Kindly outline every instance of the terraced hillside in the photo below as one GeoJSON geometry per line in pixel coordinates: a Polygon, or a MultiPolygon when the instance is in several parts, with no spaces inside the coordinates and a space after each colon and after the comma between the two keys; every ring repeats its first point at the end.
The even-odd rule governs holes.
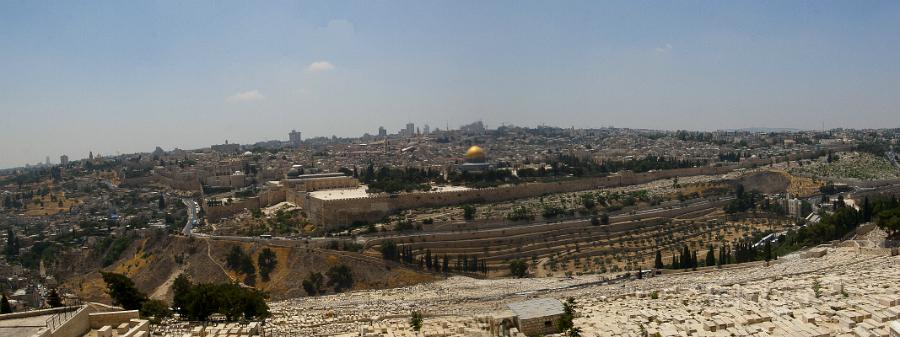
{"type": "Polygon", "coordinates": [[[781,230],[785,222],[751,219],[741,222],[726,221],[720,208],[731,199],[725,198],[688,203],[679,206],[652,209],[612,216],[608,224],[597,224],[588,219],[578,219],[545,223],[508,224],[504,227],[402,235],[366,239],[367,253],[374,257],[380,256],[382,247],[389,241],[404,249],[411,248],[418,259],[429,253],[443,260],[446,255],[453,270],[459,257],[473,258],[486,261],[489,276],[502,276],[508,274],[509,261],[520,259],[528,262],[533,273],[539,276],[560,275],[564,273],[590,273],[648,268],[653,265],[656,250],[663,252],[665,263],[670,263],[671,252],[679,251],[686,244],[702,258],[707,250],[707,245],[731,244],[764,230],[781,230]]]}

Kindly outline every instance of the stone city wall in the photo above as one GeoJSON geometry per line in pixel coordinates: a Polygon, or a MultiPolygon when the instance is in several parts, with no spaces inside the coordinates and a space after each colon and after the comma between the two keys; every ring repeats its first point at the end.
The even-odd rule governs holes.
{"type": "Polygon", "coordinates": [[[216,187],[223,187],[240,188],[250,185],[250,180],[244,175],[226,175],[208,176],[204,178],[206,185],[216,187]]]}
{"type": "Polygon", "coordinates": [[[306,209],[307,192],[301,191],[294,189],[285,189],[285,201],[290,202],[302,208],[306,209]]]}
{"type": "Polygon", "coordinates": [[[351,224],[355,221],[378,221],[390,213],[405,209],[428,207],[438,207],[457,204],[504,201],[538,196],[546,194],[572,192],[647,183],[655,180],[698,175],[718,175],[733,171],[737,166],[710,167],[708,166],[641,173],[625,173],[604,177],[586,178],[552,182],[528,183],[510,186],[458,191],[408,193],[392,195],[380,195],[370,197],[326,200],[309,197],[305,202],[311,222],[328,229],[338,226],[351,224]]]}
{"type": "Polygon", "coordinates": [[[221,219],[241,212],[245,209],[257,209],[270,206],[281,202],[286,201],[286,191],[283,189],[275,189],[261,192],[256,196],[232,202],[228,204],[219,206],[208,206],[205,201],[201,205],[209,221],[217,221],[221,219]]]}
{"type": "Polygon", "coordinates": [[[647,183],[655,180],[700,175],[719,175],[731,172],[737,169],[750,168],[779,162],[818,157],[823,151],[807,151],[783,156],[768,158],[750,158],[734,164],[719,166],[708,166],[676,169],[639,173],[627,172],[605,177],[584,178],[553,182],[528,183],[511,186],[460,191],[406,193],[394,195],[383,195],[359,198],[325,200],[307,197],[304,203],[311,222],[318,226],[328,229],[351,224],[356,221],[379,221],[389,214],[404,209],[428,207],[438,207],[456,204],[505,201],[539,196],[545,194],[573,192],[596,189],[616,187],[647,183]]]}
{"type": "MultiPolygon", "coordinates": [[[[269,206],[282,201],[289,201],[305,209],[312,223],[327,230],[351,224],[357,221],[379,221],[389,214],[404,209],[427,207],[439,207],[456,204],[505,201],[526,198],[555,193],[562,193],[623,186],[647,183],[655,180],[700,175],[718,175],[727,173],[740,168],[750,168],[777,162],[817,157],[818,153],[811,151],[782,157],[748,159],[735,164],[720,166],[709,166],[675,169],[641,173],[627,172],[610,176],[564,180],[552,182],[528,183],[510,186],[459,191],[406,193],[355,198],[327,200],[310,197],[306,192],[289,189],[280,189],[269,193],[274,193],[271,198],[263,195],[220,206],[203,206],[209,221],[215,221],[236,214],[246,209],[256,209],[269,206]]],[[[199,185],[197,181],[192,182],[199,185]]]]}

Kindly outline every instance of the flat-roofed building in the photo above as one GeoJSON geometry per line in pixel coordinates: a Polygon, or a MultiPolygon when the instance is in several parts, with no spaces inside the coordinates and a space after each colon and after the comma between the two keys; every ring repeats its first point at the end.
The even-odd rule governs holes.
{"type": "Polygon", "coordinates": [[[557,331],[556,323],[565,311],[563,305],[559,300],[551,298],[543,298],[507,304],[507,307],[516,315],[515,324],[520,332],[528,336],[541,336],[558,332],[557,331]]]}

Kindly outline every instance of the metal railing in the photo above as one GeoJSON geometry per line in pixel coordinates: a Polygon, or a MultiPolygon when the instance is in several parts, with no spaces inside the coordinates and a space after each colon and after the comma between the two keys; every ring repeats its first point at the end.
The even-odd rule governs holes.
{"type": "Polygon", "coordinates": [[[86,308],[86,306],[82,306],[78,307],[72,307],[73,310],[67,310],[53,315],[45,321],[47,328],[52,332],[56,330],[66,322],[86,308]]]}

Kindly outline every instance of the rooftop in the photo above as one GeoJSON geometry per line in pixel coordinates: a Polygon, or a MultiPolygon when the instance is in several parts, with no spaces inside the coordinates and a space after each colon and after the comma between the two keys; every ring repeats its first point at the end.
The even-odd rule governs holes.
{"type": "Polygon", "coordinates": [[[507,304],[507,307],[511,310],[518,316],[520,320],[525,319],[530,319],[540,317],[544,317],[563,314],[564,308],[562,304],[559,300],[552,298],[540,298],[542,299],[537,299],[507,304]]]}
{"type": "Polygon", "coordinates": [[[0,317],[0,335],[12,337],[29,337],[35,334],[40,330],[46,327],[46,321],[56,314],[54,312],[49,312],[45,314],[37,314],[33,316],[27,316],[12,318],[4,318],[0,317]]]}

